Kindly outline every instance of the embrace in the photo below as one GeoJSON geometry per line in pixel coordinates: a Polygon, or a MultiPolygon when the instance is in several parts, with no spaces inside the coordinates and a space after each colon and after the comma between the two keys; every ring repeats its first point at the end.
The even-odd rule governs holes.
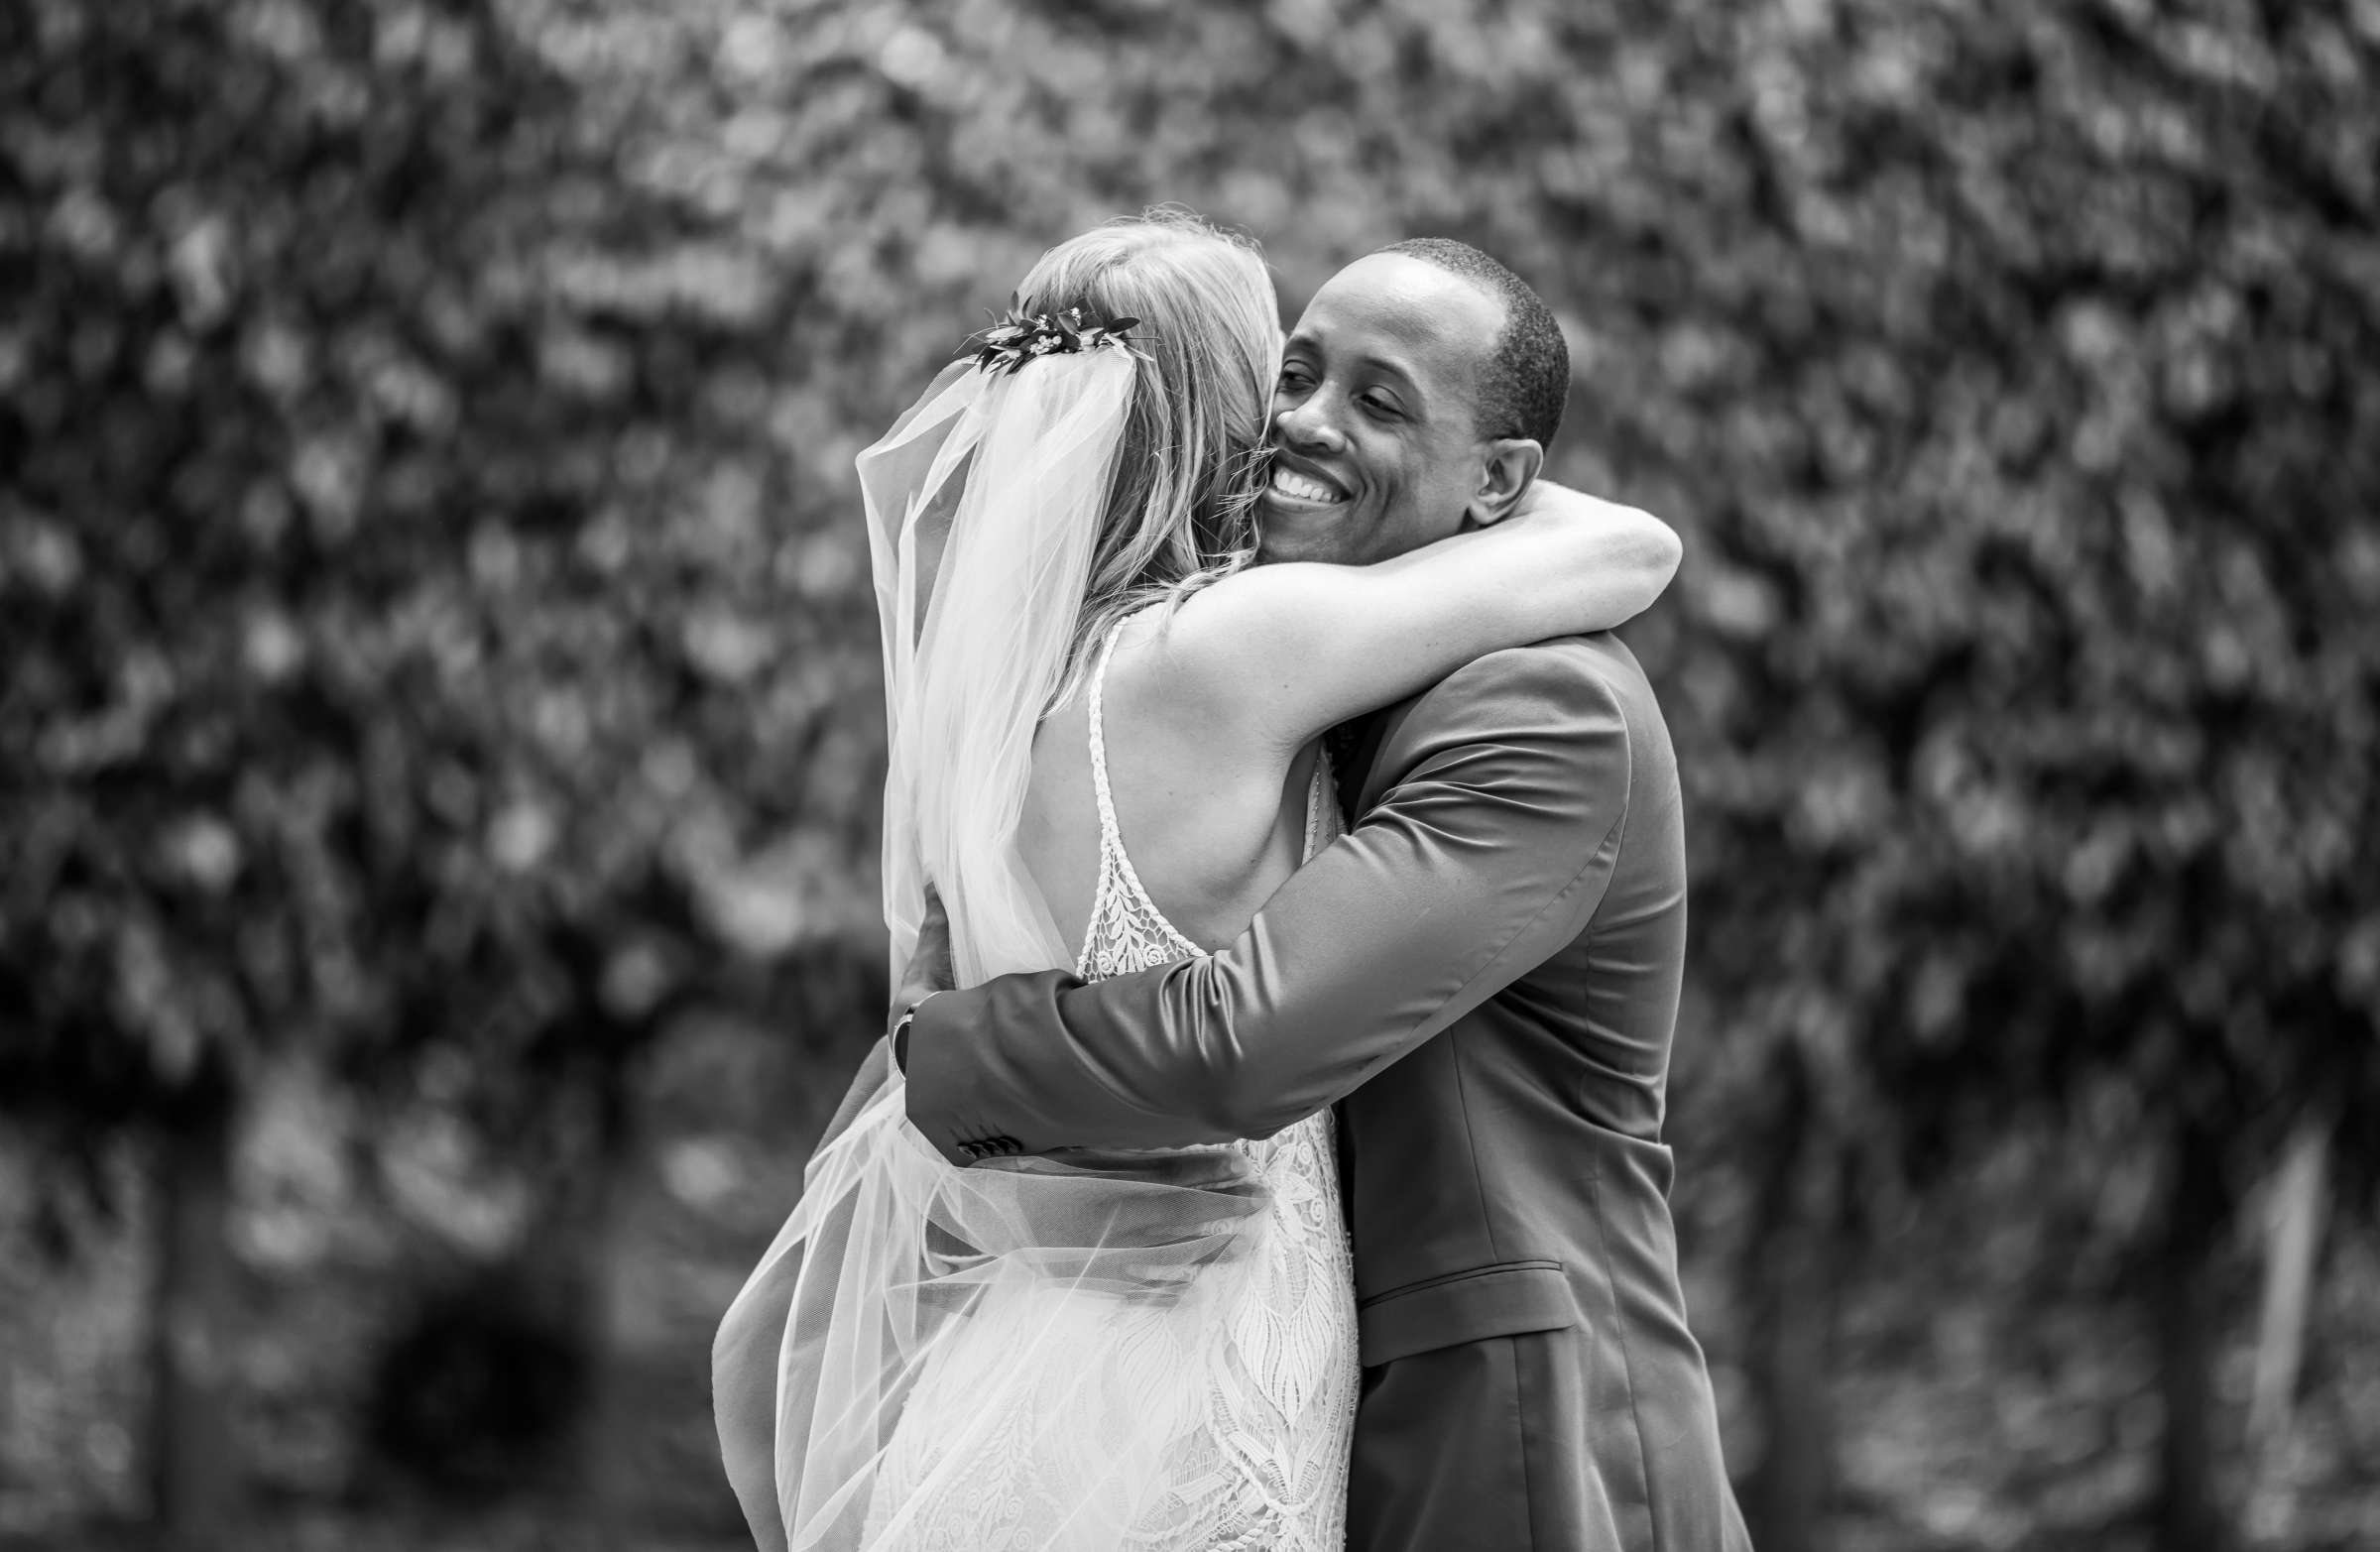
{"type": "Polygon", "coordinates": [[[714,1396],[727,1471],[762,1548],[1736,1552],[1748,1545],[1723,1467],[1710,1381],[1680,1295],[1660,1123],[1685,941],[1686,874],[1677,769],[1661,714],[1634,657],[1608,632],[1658,598],[1679,555],[1661,523],[1538,478],[1571,376],[1559,325],[1524,282],[1467,245],[1423,238],[1359,259],[1323,286],[1284,341],[1271,280],[1253,247],[1184,216],[1109,223],[1051,250],[1022,281],[1017,308],[860,458],[889,676],[886,905],[899,979],[892,1018],[809,1163],[801,1202],[725,1319],[714,1352],[714,1396]]]}

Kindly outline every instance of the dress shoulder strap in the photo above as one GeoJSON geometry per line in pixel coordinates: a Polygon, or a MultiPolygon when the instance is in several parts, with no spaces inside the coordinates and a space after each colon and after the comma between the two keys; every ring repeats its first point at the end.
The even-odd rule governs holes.
{"type": "Polygon", "coordinates": [[[1104,731],[1104,687],[1116,646],[1127,619],[1119,619],[1108,631],[1089,684],[1088,711],[1088,743],[1099,819],[1103,854],[1111,850],[1122,854],[1121,832],[1114,806],[1108,769],[1104,731]]]}
{"type": "Polygon", "coordinates": [[[1110,629],[1091,678],[1087,700],[1089,749],[1100,827],[1099,877],[1078,967],[1085,976],[1109,975],[1205,953],[1198,945],[1179,932],[1150,897],[1126,849],[1113,798],[1106,755],[1104,689],[1114,651],[1127,617],[1110,629]]]}
{"type": "Polygon", "coordinates": [[[1312,861],[1321,850],[1346,832],[1338,809],[1335,771],[1326,742],[1318,748],[1315,770],[1308,788],[1301,865],[1312,861]]]}

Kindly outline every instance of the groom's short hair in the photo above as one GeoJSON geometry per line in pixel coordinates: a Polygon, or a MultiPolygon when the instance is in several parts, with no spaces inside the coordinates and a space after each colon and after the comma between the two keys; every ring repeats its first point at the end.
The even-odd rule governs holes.
{"type": "Polygon", "coordinates": [[[1506,319],[1491,351],[1482,380],[1476,412],[1481,434],[1490,438],[1527,437],[1549,448],[1562,420],[1570,378],[1568,350],[1557,319],[1535,291],[1505,266],[1470,244],[1446,238],[1416,238],[1389,245],[1376,252],[1414,258],[1471,281],[1503,304],[1506,319]]]}

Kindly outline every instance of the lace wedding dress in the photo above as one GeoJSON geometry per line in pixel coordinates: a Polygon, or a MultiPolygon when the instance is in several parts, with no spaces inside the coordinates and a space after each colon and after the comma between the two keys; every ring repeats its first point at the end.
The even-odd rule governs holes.
{"type": "MultiPolygon", "coordinates": [[[[939,1351],[907,1399],[871,1502],[869,1544],[930,1552],[1334,1552],[1343,1545],[1348,1463],[1358,1376],[1352,1268],[1339,1198],[1332,1116],[1326,1111],[1263,1140],[1235,1142],[1268,1187],[1256,1258],[1221,1303],[1195,1315],[1142,1302],[1009,1290],[972,1311],[971,1329],[939,1351]],[[1164,1444],[1135,1472],[1119,1473],[1101,1445],[1127,1417],[1164,1444]],[[1022,1384],[1007,1364],[1018,1348],[1073,1355],[1079,1364],[1046,1363],[1022,1384]],[[1145,1407],[1184,1406],[1177,1424],[1147,1429],[1145,1407]],[[1081,1412],[1080,1427],[1051,1428],[1049,1410],[1081,1412]]],[[[1203,954],[1164,917],[1140,883],[1123,843],[1109,786],[1104,738],[1104,683],[1116,637],[1110,634],[1090,685],[1089,742],[1101,829],[1100,878],[1077,973],[1095,981],[1203,954]]],[[[1309,787],[1304,849],[1307,860],[1342,832],[1325,755],[1309,787]]]]}

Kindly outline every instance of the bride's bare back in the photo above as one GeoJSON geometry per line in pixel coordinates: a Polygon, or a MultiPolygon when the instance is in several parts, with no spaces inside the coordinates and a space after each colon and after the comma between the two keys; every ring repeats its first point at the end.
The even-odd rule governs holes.
{"type": "MultiPolygon", "coordinates": [[[[1300,863],[1317,746],[1310,742],[1287,757],[1182,714],[1199,700],[1180,680],[1186,669],[1169,642],[1167,610],[1147,610],[1123,626],[1104,685],[1105,749],[1111,793],[1125,845],[1142,887],[1175,929],[1204,949],[1219,949],[1232,941],[1300,863]]],[[[1070,948],[1084,943],[1099,877],[1101,830],[1090,754],[1091,689],[1087,686],[1045,720],[1037,733],[1019,839],[1025,861],[1070,948]]]]}

